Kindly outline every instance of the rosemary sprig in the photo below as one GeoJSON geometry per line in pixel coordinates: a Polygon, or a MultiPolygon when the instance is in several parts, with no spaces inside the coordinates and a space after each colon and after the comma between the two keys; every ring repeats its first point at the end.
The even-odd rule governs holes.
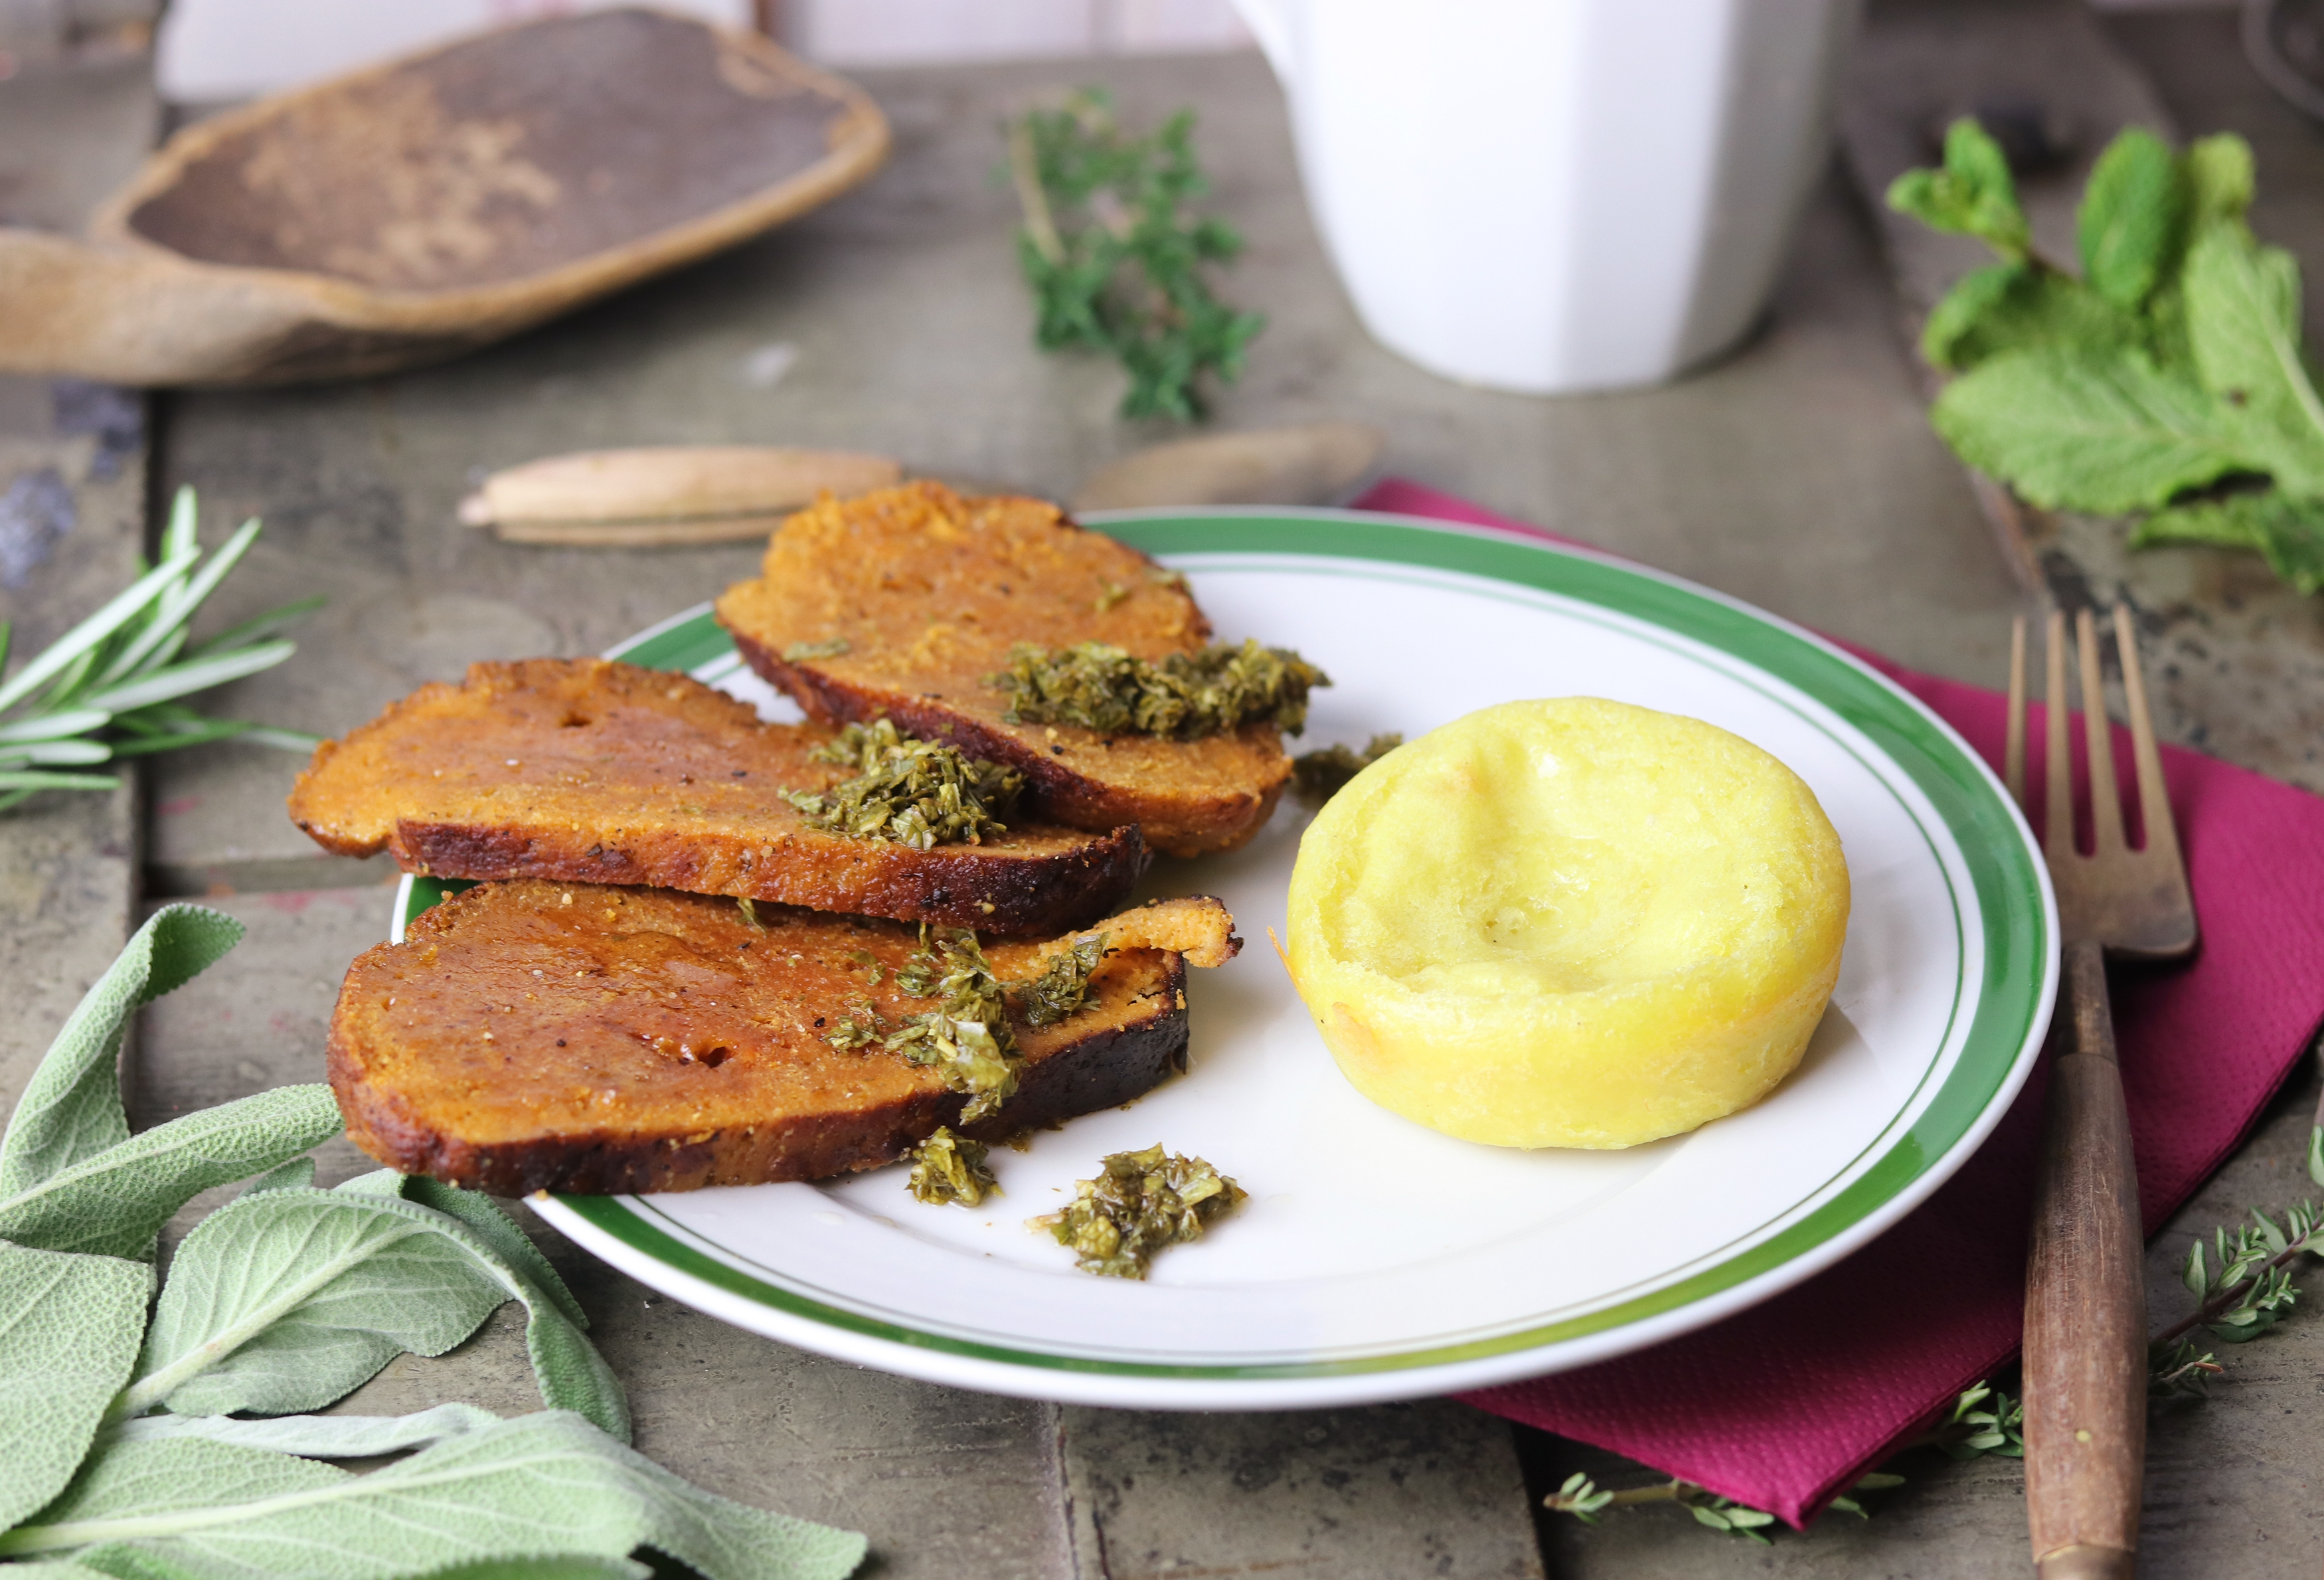
{"type": "Polygon", "coordinates": [[[1037,343],[1046,350],[1081,346],[1114,354],[1131,376],[1120,412],[1126,418],[1167,415],[1188,421],[1202,412],[1196,380],[1206,372],[1231,383],[1240,371],[1245,346],[1265,326],[1262,315],[1235,310],[1216,300],[1204,275],[1207,266],[1231,259],[1242,245],[1239,234],[1217,218],[1191,218],[1182,208],[1208,190],[1191,144],[1194,113],[1183,109],[1148,136],[1132,136],[1119,127],[1105,91],[1088,88],[1066,95],[1056,107],[1032,109],[1009,127],[1010,172],[1025,219],[1019,235],[1020,265],[1037,298],[1037,343]]]}
{"type": "MultiPolygon", "coordinates": [[[[115,776],[80,771],[108,761],[235,737],[306,753],[318,744],[313,736],[205,716],[183,705],[179,698],[270,668],[290,656],[295,645],[277,634],[323,602],[317,597],[283,606],[189,649],[187,627],[195,612],[256,541],[261,523],[251,519],[203,564],[194,490],[182,487],[174,498],[157,566],[142,566],[139,579],[0,684],[0,812],[42,790],[101,790],[117,787],[115,776]]],[[[10,627],[0,622],[0,668],[5,664],[10,627]]]]}

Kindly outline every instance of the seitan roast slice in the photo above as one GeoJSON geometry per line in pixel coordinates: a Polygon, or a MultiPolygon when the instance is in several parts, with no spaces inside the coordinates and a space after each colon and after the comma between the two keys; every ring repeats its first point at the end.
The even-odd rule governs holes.
{"type": "MultiPolygon", "coordinates": [[[[891,1022],[931,1006],[899,991],[895,974],[918,945],[910,927],[768,906],[754,923],[733,902],[689,894],[525,880],[473,887],[416,918],[402,944],[374,947],[350,966],[330,1027],[328,1075],[355,1142],[391,1167],[494,1193],[654,1191],[828,1177],[887,1163],[959,1114],[966,1100],[928,1070],[878,1046],[840,1052],[825,1036],[868,1001],[891,1022]]],[[[1023,1060],[1017,1094],[966,1133],[990,1140],[1131,1100],[1182,1066],[1187,1043],[1185,954],[1221,960],[1234,950],[1231,919],[1214,900],[1130,913],[1109,929],[1185,947],[1108,949],[1081,1008],[1053,1025],[1013,1027],[1023,1060]]],[[[1043,945],[993,944],[988,957],[1004,981],[1038,975],[1043,945]]]]}
{"type": "Polygon", "coordinates": [[[1134,821],[1155,849],[1183,855],[1242,845],[1266,822],[1292,770],[1277,729],[1266,723],[1191,742],[1006,721],[1007,695],[985,683],[1020,642],[1052,648],[1100,641],[1151,661],[1203,649],[1211,629],[1180,580],[1128,545],[1076,526],[1050,504],[1016,496],[967,499],[925,481],[841,501],[827,498],[788,519],[771,539],[760,580],[734,585],[718,601],[716,613],[753,669],[819,716],[854,721],[886,714],[909,730],[1018,767],[1042,814],[1073,827],[1102,830],[1134,821]]]}
{"type": "Polygon", "coordinates": [[[1097,917],[1124,899],[1148,859],[1134,825],[1099,834],[1011,819],[1005,833],[926,850],[815,829],[776,791],[785,788],[821,792],[853,772],[809,755],[835,735],[830,726],[763,724],[748,705],[684,676],[602,660],[476,663],[462,685],[430,684],[340,741],[321,745],[289,799],[292,820],[330,851],[361,856],[386,847],[407,871],[473,880],[528,876],[649,885],[890,918],[935,920],[1019,936],[1051,934],[1097,917]]]}

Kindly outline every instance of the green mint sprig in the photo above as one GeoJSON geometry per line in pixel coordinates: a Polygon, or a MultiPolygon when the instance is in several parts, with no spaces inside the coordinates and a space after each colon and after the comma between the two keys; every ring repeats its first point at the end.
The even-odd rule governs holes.
{"type": "Polygon", "coordinates": [[[341,1130],[327,1086],[289,1086],[130,1134],[116,1061],[128,1015],[219,959],[242,936],[234,919],[189,905],[160,910],[85,998],[30,1081],[0,1144],[0,1560],[36,1559],[25,1574],[288,1576],[307,1580],[400,1580],[448,1573],[646,1580],[638,1550],[651,1547],[711,1580],[843,1580],[862,1559],[863,1538],[712,1497],[628,1448],[629,1412],[620,1384],[582,1332],[586,1320],[549,1262],[487,1197],[383,1170],[321,1191],[306,1150],[341,1130]],[[440,1354],[512,1299],[528,1307],[527,1342],[545,1410],[510,1420],[457,1403],[397,1418],[305,1415],[346,1395],[401,1354],[440,1354]],[[200,1190],[250,1181],[180,1243],[155,1300],[157,1230],[200,1190]],[[360,1476],[317,1461],[401,1453],[410,1457],[360,1476]]]}
{"type": "MultiPolygon", "coordinates": [[[[178,490],[156,566],[143,569],[134,584],[0,684],[0,812],[43,790],[100,790],[117,787],[117,778],[83,771],[107,761],[236,737],[303,753],[314,750],[318,737],[201,715],[177,699],[268,669],[290,657],[295,647],[278,634],[322,604],[319,596],[284,605],[189,649],[187,626],[196,611],[256,541],[261,523],[249,520],[203,565],[193,490],[178,490]]],[[[5,668],[10,627],[0,622],[0,668],[5,668]]]]}
{"type": "Polygon", "coordinates": [[[1197,381],[1207,373],[1231,383],[1240,374],[1245,349],[1265,325],[1263,316],[1230,308],[1214,297],[1205,272],[1240,252],[1240,236],[1222,220],[1189,217],[1185,208],[1209,189],[1192,146],[1194,113],[1182,109],[1148,136],[1133,136],[1119,127],[1106,92],[1089,88],[1066,96],[1056,107],[1034,109],[1009,126],[1010,172],[1025,219],[1019,235],[1019,263],[1037,300],[1037,344],[1047,350],[1078,346],[1110,352],[1121,361],[1131,380],[1120,411],[1126,419],[1163,415],[1191,421],[1203,411],[1197,381]]]}
{"type": "Polygon", "coordinates": [[[2255,550],[2302,594],[2324,589],[2324,405],[2302,356],[2298,265],[2287,252],[2258,243],[2246,219],[2255,186],[2251,149],[2232,134],[2203,138],[2178,155],[2153,134],[2135,128],[2121,133],[2097,161],[2078,213],[2079,277],[2035,250],[2001,149],[1970,119],[1949,129],[1941,167],[1907,171],[1888,189],[1888,205],[1939,230],[1982,239],[2000,260],[1963,277],[1931,311],[1921,341],[1925,359],[1953,376],[1933,403],[1932,424],[1958,454],[2038,506],[2106,515],[2142,514],[2131,544],[2200,543],[2255,550]]]}

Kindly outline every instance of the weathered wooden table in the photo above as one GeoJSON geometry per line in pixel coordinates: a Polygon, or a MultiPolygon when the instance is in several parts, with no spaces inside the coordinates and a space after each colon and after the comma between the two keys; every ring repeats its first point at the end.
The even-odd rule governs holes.
{"type": "MultiPolygon", "coordinates": [[[[1271,318],[1244,380],[1218,402],[1223,426],[1358,417],[1388,430],[1392,469],[1692,577],[1928,670],[1994,684],[2024,592],[1960,469],[1930,434],[1877,233],[1841,174],[1817,198],[1766,330],[1725,363],[1666,390],[1545,402],[1463,390],[1416,371],[1365,338],[1323,262],[1298,192],[1279,94],[1256,59],[1221,58],[881,73],[865,79],[895,122],[896,157],[869,188],[755,245],[457,365],[373,383],[267,393],[164,395],[141,407],[99,392],[0,382],[0,489],[52,469],[70,508],[0,504],[0,609],[29,651],[123,582],[169,488],[197,485],[209,536],[255,513],[267,534],[210,612],[221,623],[311,592],[329,596],[291,662],[215,698],[219,710],[328,734],[476,658],[592,651],[746,575],[755,550],[589,551],[510,547],[454,524],[453,505],[480,471],[561,449],[616,443],[766,441],[889,450],[920,469],[1063,494],[1100,461],[1168,433],[1117,421],[1118,374],[1099,362],[1034,353],[995,128],[1028,91],[1061,81],[1104,81],[1134,123],[1192,104],[1220,209],[1250,241],[1227,289],[1271,318]]],[[[731,1331],[594,1263],[543,1233],[635,1400],[643,1450],[726,1494],[869,1531],[878,1574],[1111,1577],[1308,1573],[1338,1577],[2016,1574],[2026,1567],[2016,1465],[1919,1456],[1869,1523],[1834,1519],[1766,1550],[1704,1530],[1669,1507],[1620,1514],[1595,1530],[1532,1512],[1539,1491],[1582,1467],[1609,1486],[1646,1481],[1645,1471],[1447,1401],[1303,1414],[1177,1416],[1044,1407],[899,1381],[731,1331]]],[[[244,919],[250,938],[220,966],[148,1013],[132,1056],[140,1123],[318,1073],[325,1021],[345,963],[385,933],[388,871],[318,855],[281,812],[295,762],[256,747],[224,746],[159,760],[118,795],[39,800],[0,823],[0,1103],[145,907],[197,896],[244,919]]],[[[2131,597],[2160,635],[2170,734],[2319,790],[2324,618],[2249,562],[2190,550],[2126,559],[2107,526],[2034,522],[2034,561],[2056,590],[2131,597]]],[[[2158,1407],[2152,1437],[2146,1573],[2219,1577],[2314,1575],[2324,1549],[2324,1436],[2314,1428],[2324,1325],[2299,1315],[2233,1363],[2210,1402],[2158,1407]]],[[[2139,18],[2113,31],[2186,129],[2240,129],[2260,151],[2260,229],[2324,269],[2324,143],[2252,79],[2220,14],[2139,18]]],[[[127,169],[157,125],[143,77],[119,69],[0,83],[0,217],[63,227],[127,169]]],[[[2253,1140],[2153,1249],[2157,1309],[2172,1309],[2187,1236],[2255,1203],[2297,1196],[2313,1082],[2303,1075],[2253,1140]]],[[[533,1404],[521,1347],[504,1319],[445,1361],[399,1361],[346,1408],[384,1412],[456,1397],[516,1412],[533,1404]]]]}

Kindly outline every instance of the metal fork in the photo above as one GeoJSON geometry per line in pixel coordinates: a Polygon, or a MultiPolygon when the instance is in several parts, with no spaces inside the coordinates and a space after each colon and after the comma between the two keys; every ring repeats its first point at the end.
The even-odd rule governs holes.
{"type": "MultiPolygon", "coordinates": [[[[2048,1117],[2031,1238],[2024,1344],[2026,1492],[2034,1557],[2042,1580],[2127,1580],[2134,1574],[2144,1438],[2147,1348],[2138,1193],[2107,995],[2106,957],[2156,962],[2184,957],[2197,947],[2198,927],[2165,790],[2130,617],[2118,605],[2113,618],[2133,741],[2144,846],[2132,849],[2124,832],[2094,619],[2087,610],[2075,618],[2095,848],[2086,856],[2076,848],[2066,698],[2065,616],[2052,612],[2047,629],[2045,855],[2058,898],[2062,936],[2062,994],[2050,1036],[2052,1057],[2048,1117]]],[[[2034,815],[2025,794],[2026,623],[2021,615],[2014,630],[2005,773],[2010,792],[2034,815]]]]}

